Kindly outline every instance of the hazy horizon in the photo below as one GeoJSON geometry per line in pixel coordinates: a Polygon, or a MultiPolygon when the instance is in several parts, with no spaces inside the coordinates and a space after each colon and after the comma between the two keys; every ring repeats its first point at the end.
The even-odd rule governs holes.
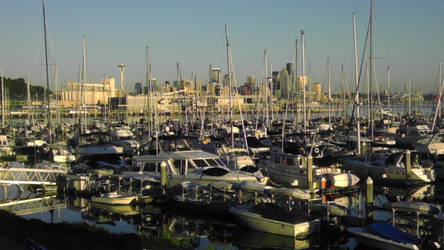
{"type": "MultiPolygon", "coordinates": [[[[357,11],[358,53],[361,58],[369,16],[370,1],[341,0],[337,1],[252,1],[162,1],[151,3],[144,1],[62,1],[46,0],[49,53],[49,63],[58,65],[60,85],[65,86],[68,81],[77,81],[78,69],[82,56],[82,36],[86,36],[87,66],[87,82],[98,82],[103,76],[115,78],[118,87],[120,79],[118,64],[123,62],[127,65],[125,77],[130,91],[134,90],[134,82],[145,82],[145,46],[150,47],[153,76],[160,82],[176,80],[176,62],[180,63],[182,77],[189,79],[192,73],[205,82],[208,78],[209,63],[226,73],[225,23],[229,23],[229,34],[235,73],[239,85],[244,83],[248,75],[254,75],[259,82],[263,77],[263,50],[268,50],[268,61],[274,71],[283,69],[285,63],[294,61],[294,41],[299,38],[300,29],[304,29],[306,44],[306,75],[311,68],[312,82],[321,82],[325,87],[327,79],[326,59],[330,56],[332,64],[332,89],[339,89],[340,70],[343,63],[348,85],[353,85],[353,66],[352,12],[357,11]]],[[[381,1],[375,0],[375,29],[374,38],[377,80],[383,91],[386,87],[386,68],[390,64],[392,74],[391,91],[402,90],[409,76],[412,76],[412,87],[426,94],[437,90],[438,65],[444,54],[439,42],[444,40],[444,17],[440,12],[444,7],[444,1],[434,0],[425,2],[410,0],[381,1]]],[[[14,0],[4,3],[0,17],[4,32],[0,51],[2,55],[0,63],[4,68],[4,75],[10,78],[25,77],[27,64],[31,69],[31,84],[40,85],[44,84],[44,51],[41,1],[14,0]]],[[[301,72],[300,49],[297,70],[301,72]]],[[[51,88],[55,84],[51,76],[51,88]]]]}

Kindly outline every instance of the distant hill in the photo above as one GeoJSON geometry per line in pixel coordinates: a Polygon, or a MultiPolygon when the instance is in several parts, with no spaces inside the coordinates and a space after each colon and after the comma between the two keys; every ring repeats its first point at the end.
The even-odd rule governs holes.
{"type": "MultiPolygon", "coordinates": [[[[22,78],[13,79],[9,78],[4,78],[3,77],[6,90],[6,96],[11,100],[26,100],[27,98],[27,86],[25,80],[22,78]]],[[[30,89],[32,100],[36,100],[36,94],[38,99],[39,100],[43,100],[45,88],[44,88],[40,86],[36,86],[30,85],[30,89]]],[[[0,98],[1,96],[1,84],[0,86],[0,98]]]]}

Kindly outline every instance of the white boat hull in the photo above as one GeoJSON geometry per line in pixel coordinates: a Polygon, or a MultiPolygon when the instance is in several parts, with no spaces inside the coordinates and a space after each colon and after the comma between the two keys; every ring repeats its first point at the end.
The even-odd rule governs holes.
{"type": "Polygon", "coordinates": [[[291,237],[304,236],[315,233],[320,231],[320,220],[316,219],[309,221],[293,224],[285,222],[269,219],[263,217],[259,214],[242,209],[239,209],[235,207],[231,207],[230,211],[240,222],[246,226],[255,230],[270,233],[283,235],[291,237]]]}
{"type": "Polygon", "coordinates": [[[134,201],[136,198],[137,200],[137,196],[133,195],[124,195],[126,196],[108,197],[91,197],[91,199],[93,202],[106,204],[113,205],[127,205],[134,201]]]}

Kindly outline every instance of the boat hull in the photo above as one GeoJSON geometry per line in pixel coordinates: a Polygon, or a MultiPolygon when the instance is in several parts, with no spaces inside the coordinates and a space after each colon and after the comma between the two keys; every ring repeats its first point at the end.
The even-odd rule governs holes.
{"type": "Polygon", "coordinates": [[[359,243],[361,243],[365,245],[370,246],[376,249],[381,249],[400,250],[415,249],[419,249],[419,247],[413,244],[407,243],[401,243],[371,234],[364,232],[364,228],[354,227],[349,227],[351,228],[346,229],[355,236],[359,243]]]}
{"type": "Polygon", "coordinates": [[[375,182],[381,182],[391,184],[418,184],[431,183],[436,180],[436,174],[435,169],[417,168],[412,168],[410,173],[408,174],[405,168],[401,168],[397,167],[381,165],[372,165],[366,162],[355,160],[344,160],[343,168],[351,171],[359,177],[361,178],[365,178],[369,175],[375,182]]]}
{"type": "Polygon", "coordinates": [[[248,227],[255,230],[269,233],[282,235],[292,237],[297,237],[304,236],[315,233],[320,231],[320,219],[315,219],[310,221],[293,224],[285,222],[268,219],[263,217],[259,214],[251,212],[247,210],[234,207],[230,208],[230,213],[235,217],[243,224],[248,227]]]}
{"type": "Polygon", "coordinates": [[[137,197],[138,196],[130,195],[128,196],[110,197],[91,197],[91,199],[93,202],[105,204],[114,205],[127,205],[134,201],[137,197]]]}

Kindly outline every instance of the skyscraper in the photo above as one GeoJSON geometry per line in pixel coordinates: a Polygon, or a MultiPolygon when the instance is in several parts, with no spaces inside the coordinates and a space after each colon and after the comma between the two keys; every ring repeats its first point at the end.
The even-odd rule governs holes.
{"type": "Polygon", "coordinates": [[[229,86],[229,79],[228,74],[225,74],[223,78],[223,86],[229,86]]]}
{"type": "Polygon", "coordinates": [[[218,68],[212,67],[210,64],[210,77],[209,81],[210,83],[214,83],[221,84],[221,72],[220,68],[218,68]]]}
{"type": "Polygon", "coordinates": [[[142,94],[142,84],[140,82],[136,82],[138,83],[135,83],[135,94],[138,95],[142,94]]]}

